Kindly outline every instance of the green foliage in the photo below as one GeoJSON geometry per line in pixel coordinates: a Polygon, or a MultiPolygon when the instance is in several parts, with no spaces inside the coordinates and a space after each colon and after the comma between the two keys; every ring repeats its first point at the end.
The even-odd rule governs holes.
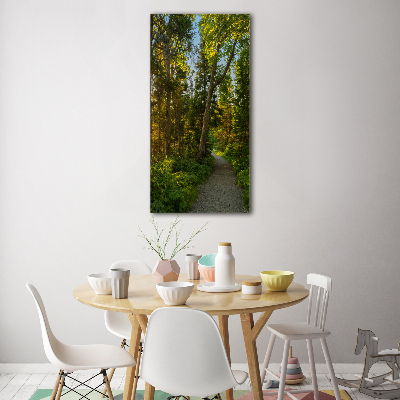
{"type": "Polygon", "coordinates": [[[241,47],[243,41],[250,37],[250,18],[249,14],[202,14],[200,23],[199,24],[199,29],[205,43],[204,50],[206,56],[210,64],[218,63],[222,59],[227,57],[231,49],[233,43],[237,41],[241,47]]]}
{"type": "Polygon", "coordinates": [[[160,162],[151,163],[151,213],[165,213],[186,212],[190,210],[198,194],[198,185],[206,181],[209,176],[212,172],[214,167],[214,158],[210,155],[198,162],[192,159],[183,157],[175,157],[167,158],[160,162]]]}
{"type": "Polygon", "coordinates": [[[156,221],[153,216],[149,219],[154,231],[153,235],[146,235],[139,226],[139,237],[143,238],[147,244],[148,247],[143,247],[157,253],[161,260],[170,259],[172,260],[179,252],[194,246],[189,246],[195,237],[200,233],[206,230],[207,222],[198,229],[193,231],[189,238],[185,239],[181,239],[182,220],[177,217],[169,225],[168,231],[166,227],[160,228],[157,221],[156,221]],[[168,248],[170,243],[173,246],[170,253],[167,253],[168,248]],[[170,242],[174,239],[174,243],[170,242]],[[168,257],[167,254],[171,254],[168,257]]]}
{"type": "Polygon", "coordinates": [[[238,185],[243,188],[243,200],[245,209],[249,210],[250,204],[250,169],[248,166],[246,169],[239,171],[238,175],[238,185]]]}
{"type": "Polygon", "coordinates": [[[249,166],[250,106],[250,19],[249,14],[201,14],[152,14],[151,19],[151,52],[150,56],[151,84],[151,213],[186,212],[190,210],[198,194],[197,186],[205,181],[212,172],[214,160],[210,153],[210,149],[231,163],[238,178],[238,183],[244,190],[244,206],[249,209],[250,170],[249,166]],[[195,39],[198,31],[199,43],[195,39]]]}
{"type": "Polygon", "coordinates": [[[248,211],[250,206],[250,168],[249,149],[246,150],[236,144],[229,144],[224,153],[220,154],[222,156],[230,163],[233,165],[234,171],[237,176],[238,180],[238,184],[243,190],[243,200],[244,206],[248,211]]]}
{"type": "Polygon", "coordinates": [[[213,146],[213,150],[216,154],[221,156],[231,163],[238,178],[238,185],[243,188],[243,200],[245,208],[249,211],[250,203],[250,155],[249,136],[250,86],[250,73],[249,69],[250,61],[250,47],[248,43],[248,46],[243,45],[237,58],[234,64],[234,82],[227,74],[220,88],[216,114],[220,122],[217,128],[212,129],[212,133],[210,136],[210,142],[213,146]]]}

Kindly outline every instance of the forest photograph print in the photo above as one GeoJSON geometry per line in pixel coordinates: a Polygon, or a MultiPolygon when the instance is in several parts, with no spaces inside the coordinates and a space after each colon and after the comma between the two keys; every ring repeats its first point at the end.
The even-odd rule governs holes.
{"type": "Polygon", "coordinates": [[[151,106],[151,213],[247,213],[250,209],[250,17],[246,14],[151,14],[151,45],[150,76],[151,106]]]}

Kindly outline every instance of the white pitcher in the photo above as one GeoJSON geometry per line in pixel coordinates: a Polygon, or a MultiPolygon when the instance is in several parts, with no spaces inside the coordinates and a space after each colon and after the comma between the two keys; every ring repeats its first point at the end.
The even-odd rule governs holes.
{"type": "Polygon", "coordinates": [[[232,248],[231,243],[225,242],[220,242],[218,245],[218,251],[217,255],[215,259],[215,287],[227,287],[227,288],[235,286],[235,259],[232,253],[232,248]]]}

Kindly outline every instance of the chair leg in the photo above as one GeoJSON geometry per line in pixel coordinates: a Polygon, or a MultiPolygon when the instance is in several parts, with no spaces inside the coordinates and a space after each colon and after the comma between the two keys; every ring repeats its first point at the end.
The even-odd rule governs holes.
{"type": "Polygon", "coordinates": [[[51,400],[55,400],[55,398],[57,394],[60,383],[60,381],[62,377],[63,370],[60,370],[58,375],[54,386],[53,391],[50,398],[51,400]]]}
{"type": "Polygon", "coordinates": [[[325,338],[321,338],[321,343],[326,362],[329,372],[334,391],[335,396],[336,400],[341,400],[341,397],[333,367],[330,356],[327,344],[325,338]]]}
{"type": "MultiPolygon", "coordinates": [[[[111,383],[111,380],[115,371],[115,368],[111,368],[110,371],[108,379],[111,383]]],[[[104,387],[102,395],[102,398],[104,398],[107,392],[107,388],[105,387],[104,387]]]]}
{"type": "Polygon", "coordinates": [[[315,366],[314,356],[313,352],[312,339],[306,339],[307,341],[308,352],[310,365],[311,371],[313,388],[314,392],[314,398],[315,400],[319,400],[319,395],[317,378],[315,366]]]}
{"type": "Polygon", "coordinates": [[[276,337],[277,336],[273,333],[271,333],[271,334],[267,350],[264,361],[262,366],[261,373],[261,384],[263,384],[266,374],[266,370],[268,367],[276,337]]]}
{"type": "Polygon", "coordinates": [[[142,350],[143,348],[142,343],[140,343],[137,355],[136,364],[134,382],[133,380],[132,396],[132,400],[135,400],[136,392],[139,376],[139,370],[141,358],[142,350]]]}
{"type": "Polygon", "coordinates": [[[60,400],[61,395],[65,380],[65,376],[63,374],[60,381],[57,393],[56,400],[60,400]]]}
{"type": "Polygon", "coordinates": [[[285,340],[284,348],[281,371],[279,388],[278,395],[278,400],[283,400],[285,387],[286,376],[288,360],[290,345],[290,340],[285,340]]]}
{"type": "MultiPolygon", "coordinates": [[[[111,382],[113,376],[115,372],[115,368],[111,368],[108,377],[109,382],[111,382]]],[[[123,339],[120,346],[121,348],[125,348],[124,347],[126,343],[126,339],[123,339]]],[[[102,396],[102,398],[104,398],[106,393],[106,388],[104,388],[102,396]]]]}
{"type": "Polygon", "coordinates": [[[106,371],[104,369],[100,371],[103,373],[103,377],[105,386],[109,399],[110,400],[114,400],[110,384],[106,371]]]}

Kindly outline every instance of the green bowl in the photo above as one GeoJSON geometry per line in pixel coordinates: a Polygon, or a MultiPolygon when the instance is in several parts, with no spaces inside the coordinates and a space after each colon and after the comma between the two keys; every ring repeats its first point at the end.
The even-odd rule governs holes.
{"type": "Polygon", "coordinates": [[[260,274],[262,280],[267,287],[269,291],[286,291],[289,286],[292,282],[294,278],[294,272],[290,271],[276,270],[272,270],[270,271],[262,271],[260,274]]]}
{"type": "Polygon", "coordinates": [[[200,267],[204,267],[213,268],[215,267],[215,258],[217,254],[218,253],[214,253],[203,256],[199,259],[198,263],[200,267]]]}

